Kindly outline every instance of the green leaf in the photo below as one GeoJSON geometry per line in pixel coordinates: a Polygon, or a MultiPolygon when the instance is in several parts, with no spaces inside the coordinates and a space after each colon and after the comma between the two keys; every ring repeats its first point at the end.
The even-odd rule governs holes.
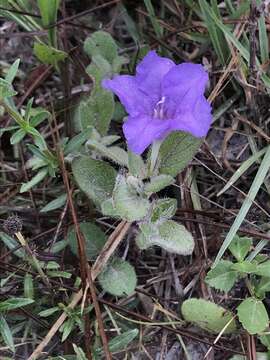
{"type": "MultiPolygon", "coordinates": [[[[108,344],[109,346],[109,350],[112,352],[116,352],[118,351],[125,350],[132,341],[138,336],[139,332],[139,330],[135,328],[134,329],[125,331],[125,332],[121,334],[116,336],[112,339],[110,340],[108,344]]],[[[103,348],[100,347],[96,349],[95,352],[99,354],[103,352],[103,348]]]]}
{"type": "Polygon", "coordinates": [[[73,345],[73,348],[76,354],[76,360],[87,360],[87,358],[83,350],[75,344],[71,344],[73,345]]]}
{"type": "Polygon", "coordinates": [[[23,184],[22,185],[20,189],[20,193],[26,192],[28,191],[44,179],[48,173],[48,169],[46,168],[42,169],[28,182],[23,184]]]}
{"type": "Polygon", "coordinates": [[[11,310],[28,305],[34,302],[34,300],[33,299],[23,298],[16,298],[14,297],[1,302],[0,303],[0,312],[2,312],[11,310]]]}
{"type": "Polygon", "coordinates": [[[154,204],[151,217],[151,222],[155,222],[160,220],[169,219],[173,216],[175,215],[177,208],[177,200],[172,198],[165,198],[163,199],[158,199],[154,204]]]}
{"type": "MultiPolygon", "coordinates": [[[[93,130],[92,128],[88,128],[90,129],[86,129],[82,132],[76,135],[68,142],[64,148],[64,154],[67,155],[76,151],[80,150],[81,146],[88,140],[93,130]]],[[[78,110],[77,112],[78,113],[74,116],[79,115],[78,110]]]]}
{"type": "Polygon", "coordinates": [[[235,235],[232,242],[229,247],[229,249],[233,256],[240,262],[244,260],[250,249],[252,244],[252,239],[247,237],[240,237],[237,235],[235,235]]]}
{"type": "Polygon", "coordinates": [[[267,347],[268,351],[270,348],[270,334],[266,334],[268,335],[263,335],[259,336],[259,339],[264,346],[267,347]]]}
{"type": "Polygon", "coordinates": [[[10,140],[10,144],[13,145],[17,144],[18,143],[25,137],[26,133],[24,129],[20,129],[18,130],[11,136],[10,140]]]}
{"type": "Polygon", "coordinates": [[[64,52],[50,46],[43,44],[44,43],[35,42],[34,45],[34,53],[39,60],[43,63],[48,65],[52,65],[55,67],[57,66],[58,62],[65,60],[67,58],[68,54],[64,52]]]}
{"type": "Polygon", "coordinates": [[[0,100],[3,100],[4,98],[8,98],[13,96],[17,94],[17,93],[13,88],[11,84],[7,81],[1,78],[0,79],[0,100]]]}
{"type": "Polygon", "coordinates": [[[270,260],[269,260],[267,261],[266,261],[256,266],[256,270],[253,272],[257,275],[261,276],[270,277],[270,260]]]}
{"type": "Polygon", "coordinates": [[[185,320],[189,322],[193,323],[197,326],[212,333],[220,333],[229,322],[228,326],[224,332],[226,334],[233,333],[236,329],[236,324],[234,319],[233,321],[233,314],[229,311],[220,306],[219,306],[212,302],[202,299],[193,298],[183,302],[182,306],[181,311],[185,320]]]}
{"type": "Polygon", "coordinates": [[[215,267],[221,258],[232,241],[248,212],[253,203],[256,196],[269,170],[270,162],[270,146],[269,146],[263,159],[260,165],[254,180],[246,197],[231,227],[216,257],[213,267],[215,267]]]}
{"type": "Polygon", "coordinates": [[[159,168],[159,172],[161,173],[170,175],[174,177],[185,168],[192,159],[194,155],[197,151],[202,143],[202,139],[196,138],[191,135],[187,133],[179,132],[173,132],[167,137],[161,145],[159,153],[159,159],[160,163],[159,168]]]}
{"type": "Polygon", "coordinates": [[[258,284],[256,285],[255,290],[256,296],[263,298],[265,297],[265,293],[268,292],[270,292],[270,277],[261,277],[261,278],[258,284]]]}
{"type": "Polygon", "coordinates": [[[119,258],[114,258],[108,265],[104,271],[99,275],[98,279],[103,289],[107,292],[115,296],[125,296],[131,294],[135,289],[137,283],[137,279],[135,271],[132,265],[125,261],[119,258]]]}
{"type": "Polygon", "coordinates": [[[179,224],[171,220],[163,222],[159,225],[151,224],[141,224],[140,226],[141,232],[136,239],[136,243],[140,249],[146,249],[154,245],[159,246],[165,250],[169,252],[181,255],[188,255],[192,254],[194,247],[194,240],[192,235],[184,226],[179,224]]]}
{"type": "Polygon", "coordinates": [[[98,55],[100,55],[106,59],[111,65],[114,59],[114,58],[118,56],[117,51],[117,46],[114,40],[108,32],[100,31],[96,31],[89,37],[85,40],[84,45],[84,51],[91,57],[98,55]]]}
{"type": "Polygon", "coordinates": [[[0,238],[7,248],[13,252],[16,256],[20,258],[24,258],[25,257],[25,253],[24,249],[21,248],[15,251],[13,250],[18,246],[18,242],[12,237],[3,232],[0,232],[0,238]]]}
{"type": "Polygon", "coordinates": [[[77,183],[80,188],[96,205],[100,205],[104,201],[111,197],[115,182],[116,172],[113,167],[106,163],[102,161],[92,159],[86,156],[80,156],[82,157],[75,158],[72,163],[72,168],[73,174],[77,183]]]}
{"type": "Polygon", "coordinates": [[[145,164],[141,156],[134,153],[130,151],[128,151],[128,168],[130,173],[134,176],[136,176],[141,179],[144,179],[146,176],[147,171],[146,168],[145,164]]]}
{"type": "Polygon", "coordinates": [[[140,220],[144,218],[149,212],[150,208],[150,204],[148,200],[137,194],[136,190],[126,182],[132,177],[124,178],[126,177],[122,175],[118,175],[113,193],[113,203],[116,209],[117,214],[118,214],[124,219],[131,222],[140,220]]]}
{"type": "Polygon", "coordinates": [[[101,205],[101,211],[103,215],[108,216],[115,218],[121,218],[120,214],[116,212],[118,211],[117,210],[115,206],[112,198],[105,200],[101,205]]]}
{"type": "Polygon", "coordinates": [[[13,84],[12,83],[15,78],[18,71],[19,66],[20,62],[20,61],[19,57],[10,67],[5,77],[5,79],[9,84],[13,84]]]}
{"type": "Polygon", "coordinates": [[[55,313],[56,312],[57,312],[61,311],[59,307],[54,307],[47,309],[40,312],[39,311],[39,316],[43,317],[47,317],[55,313]]]}
{"type": "Polygon", "coordinates": [[[44,213],[58,209],[62,207],[63,207],[67,200],[67,194],[62,194],[55,199],[51,201],[39,211],[42,213],[44,213]]]}
{"type": "Polygon", "coordinates": [[[2,338],[5,343],[10,349],[13,353],[15,352],[15,348],[12,334],[7,322],[6,321],[4,317],[0,314],[0,333],[2,338]]]}
{"type": "Polygon", "coordinates": [[[74,328],[75,324],[75,320],[72,318],[68,318],[61,327],[60,329],[62,332],[62,336],[61,341],[64,342],[68,337],[74,328]]]}
{"type": "MultiPolygon", "coordinates": [[[[106,235],[98,226],[93,223],[88,222],[79,223],[80,229],[84,236],[86,249],[86,254],[88,259],[91,260],[97,257],[106,242],[106,235]]],[[[78,247],[75,228],[73,225],[68,231],[67,240],[72,252],[78,256],[78,247]]]]}
{"type": "Polygon", "coordinates": [[[240,321],[245,329],[251,334],[255,334],[263,332],[267,328],[269,321],[268,315],[264,305],[262,301],[250,297],[244,300],[237,308],[237,313],[240,321]]]}
{"type": "Polygon", "coordinates": [[[254,264],[248,261],[243,261],[232,265],[232,269],[238,272],[243,273],[249,274],[256,273],[257,266],[254,264]]]}
{"type": "Polygon", "coordinates": [[[225,260],[221,260],[214,269],[211,269],[208,273],[205,279],[205,282],[216,289],[221,290],[227,292],[231,289],[237,280],[238,276],[237,272],[234,270],[232,268],[233,263],[229,261],[225,260]]]}
{"type": "Polygon", "coordinates": [[[149,194],[158,192],[164,188],[174,183],[175,181],[175,179],[171,176],[166,174],[162,174],[160,175],[151,177],[150,182],[145,184],[144,192],[149,193],[149,194]]]}
{"type": "Polygon", "coordinates": [[[34,293],[33,278],[31,274],[27,273],[26,273],[24,277],[24,294],[25,298],[34,299],[34,293]]]}
{"type": "Polygon", "coordinates": [[[102,143],[95,140],[89,139],[91,140],[88,140],[86,145],[91,149],[96,151],[100,153],[103,157],[113,161],[114,162],[119,165],[128,167],[128,156],[126,151],[121,148],[117,146],[112,146],[108,147],[102,144],[102,143]]]}
{"type": "Polygon", "coordinates": [[[85,130],[90,127],[94,127],[101,135],[106,135],[114,112],[114,101],[113,94],[99,87],[87,100],[82,100],[79,105],[77,112],[80,123],[83,130],[85,130]]]}
{"type": "MultiPolygon", "coordinates": [[[[51,1],[45,0],[38,0],[38,6],[40,10],[41,15],[42,23],[44,27],[45,28],[55,23],[57,19],[57,12],[60,4],[60,0],[49,0],[51,1]]],[[[56,46],[56,29],[57,28],[53,27],[48,30],[49,41],[51,46],[56,46]]]]}

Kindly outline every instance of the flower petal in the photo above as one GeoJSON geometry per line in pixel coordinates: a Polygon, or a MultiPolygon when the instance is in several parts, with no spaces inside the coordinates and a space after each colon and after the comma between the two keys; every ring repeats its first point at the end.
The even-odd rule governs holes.
{"type": "Polygon", "coordinates": [[[186,105],[194,105],[198,97],[204,93],[206,85],[208,81],[208,74],[204,69],[202,65],[189,63],[184,63],[174,66],[164,77],[162,84],[162,96],[168,97],[173,100],[179,105],[179,101],[185,101],[186,105]]]}
{"type": "Polygon", "coordinates": [[[170,126],[170,122],[162,120],[155,119],[148,116],[142,116],[135,117],[129,117],[123,126],[124,134],[128,144],[130,150],[137,154],[141,154],[153,141],[164,138],[167,134],[169,130],[170,126]]]}
{"type": "Polygon", "coordinates": [[[133,116],[135,116],[141,113],[151,113],[151,106],[152,100],[140,91],[134,76],[124,75],[117,75],[112,80],[108,79],[103,80],[102,83],[103,88],[110,90],[116,94],[119,98],[122,104],[125,108],[127,112],[133,116]]]}
{"type": "Polygon", "coordinates": [[[202,137],[206,135],[210,127],[212,120],[211,110],[211,106],[208,102],[202,94],[197,99],[193,107],[192,108],[188,107],[184,107],[178,112],[177,117],[170,121],[170,130],[178,130],[185,131],[190,133],[196,137],[202,137]]]}
{"type": "Polygon", "coordinates": [[[141,90],[146,94],[152,97],[156,103],[160,99],[161,95],[161,83],[163,78],[169,71],[171,69],[176,66],[172,60],[162,57],[158,56],[155,51],[150,51],[136,67],[136,81],[140,90],[141,90]]]}

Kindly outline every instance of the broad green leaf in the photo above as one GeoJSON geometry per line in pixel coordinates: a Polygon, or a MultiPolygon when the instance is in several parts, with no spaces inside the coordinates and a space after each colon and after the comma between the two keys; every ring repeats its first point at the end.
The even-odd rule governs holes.
{"type": "Polygon", "coordinates": [[[232,242],[229,247],[229,249],[233,256],[240,262],[244,260],[250,249],[252,244],[252,239],[247,237],[240,237],[237,235],[236,234],[232,242]]]}
{"type": "Polygon", "coordinates": [[[254,273],[257,275],[266,277],[270,277],[270,260],[269,260],[267,261],[266,261],[256,266],[256,271],[254,273]]]}
{"type": "Polygon", "coordinates": [[[120,214],[118,214],[118,213],[112,198],[105,200],[101,205],[101,211],[103,215],[108,216],[115,218],[121,218],[120,214]]]}
{"type": "Polygon", "coordinates": [[[101,135],[106,135],[114,112],[114,101],[113,94],[99,87],[88,99],[83,99],[80,103],[77,109],[77,118],[79,119],[82,129],[85,130],[90,127],[94,127],[101,135]]]}
{"type": "Polygon", "coordinates": [[[202,299],[193,298],[183,302],[181,309],[182,314],[185,320],[194,324],[201,328],[210,332],[218,334],[227,326],[223,333],[227,334],[232,333],[236,330],[236,324],[232,313],[224,308],[215,304],[215,303],[202,299]]]}
{"type": "Polygon", "coordinates": [[[171,176],[166,174],[162,174],[160,175],[159,175],[151,177],[150,182],[146,183],[145,186],[144,191],[149,194],[158,192],[164,188],[174,183],[175,181],[175,179],[171,176]]]}
{"type": "Polygon", "coordinates": [[[43,213],[55,210],[60,208],[63,207],[67,200],[67,194],[62,194],[55,199],[51,201],[39,211],[42,213],[43,213]]]}
{"type": "Polygon", "coordinates": [[[119,258],[114,258],[108,265],[105,269],[98,277],[98,279],[103,289],[107,292],[115,296],[125,296],[131,294],[135,289],[137,283],[137,279],[135,271],[132,265],[125,261],[119,258]]]}
{"type": "Polygon", "coordinates": [[[68,244],[67,240],[60,240],[53,244],[53,245],[50,250],[53,253],[57,253],[63,250],[68,244]]]}
{"type": "Polygon", "coordinates": [[[128,184],[127,180],[131,177],[127,179],[122,175],[118,175],[113,193],[113,203],[116,209],[117,214],[118,214],[124,219],[131,222],[140,220],[144,218],[148,214],[150,210],[150,202],[145,198],[140,195],[138,195],[136,189],[132,188],[132,186],[128,184]]]}
{"type": "Polygon", "coordinates": [[[151,222],[155,222],[161,220],[169,219],[173,216],[175,215],[177,208],[177,200],[172,198],[165,198],[163,199],[158,199],[154,204],[151,217],[151,222]]]}
{"type": "Polygon", "coordinates": [[[23,184],[22,185],[20,189],[20,193],[26,192],[28,191],[44,179],[48,173],[48,169],[46,168],[42,169],[28,182],[23,184]]]}
{"type": "Polygon", "coordinates": [[[229,261],[225,260],[221,260],[217,265],[217,266],[209,271],[205,279],[206,283],[208,284],[216,289],[221,290],[227,292],[231,289],[237,280],[238,276],[238,273],[234,270],[232,268],[233,263],[229,261]]]}
{"type": "Polygon", "coordinates": [[[107,32],[103,31],[96,31],[89,37],[85,40],[84,45],[84,51],[91,57],[95,56],[96,55],[100,55],[104,57],[111,65],[115,57],[117,57],[117,46],[114,40],[111,35],[107,32]]]}
{"type": "Polygon", "coordinates": [[[236,263],[232,265],[232,269],[238,272],[243,273],[249,274],[256,273],[257,266],[254,264],[248,261],[241,261],[243,262],[236,263]]]}
{"type": "Polygon", "coordinates": [[[117,164],[123,166],[128,166],[128,155],[126,151],[121,148],[117,146],[112,146],[108,147],[104,145],[100,142],[90,139],[91,140],[88,140],[86,144],[90,149],[94,150],[99,153],[105,158],[111,160],[117,164]]]}
{"type": "Polygon", "coordinates": [[[116,171],[109,164],[102,161],[92,159],[87,156],[80,156],[82,157],[75,158],[72,163],[72,169],[74,177],[79,187],[96,205],[100,205],[104,201],[108,199],[112,196],[112,192],[114,187],[116,175],[116,171]]]}
{"type": "Polygon", "coordinates": [[[8,311],[11,310],[28,305],[34,302],[34,300],[33,299],[23,298],[18,298],[14,297],[0,302],[0,312],[8,311]]]}
{"type": "Polygon", "coordinates": [[[184,226],[177,223],[171,220],[167,220],[159,225],[151,224],[141,224],[140,227],[141,232],[136,239],[136,243],[140,249],[146,249],[154,245],[159,246],[165,250],[169,252],[181,255],[188,255],[192,254],[194,247],[194,240],[192,235],[184,226]]]}
{"type": "MultiPolygon", "coordinates": [[[[93,223],[88,222],[84,222],[79,224],[81,232],[84,236],[86,249],[86,254],[88,259],[91,260],[97,257],[106,242],[106,238],[105,234],[98,226],[93,223]]],[[[75,227],[73,226],[69,229],[67,237],[68,243],[73,253],[78,256],[78,245],[76,235],[75,227]]]]}
{"type": "Polygon", "coordinates": [[[43,63],[48,65],[52,65],[55,67],[57,66],[58,62],[65,60],[68,55],[68,54],[64,52],[50,46],[43,44],[44,43],[35,42],[34,45],[34,53],[39,60],[43,63]]]}
{"type": "Polygon", "coordinates": [[[262,276],[258,284],[256,285],[255,290],[256,296],[263,298],[265,297],[265,294],[266,292],[270,292],[270,277],[266,277],[262,276]]]}
{"type": "Polygon", "coordinates": [[[33,278],[31,274],[27,273],[26,273],[24,277],[24,294],[25,298],[34,299],[34,291],[33,278]]]}
{"type": "Polygon", "coordinates": [[[12,334],[9,326],[4,317],[0,313],[0,333],[2,338],[5,343],[13,353],[15,352],[15,348],[12,334]]]}
{"type": "Polygon", "coordinates": [[[144,179],[146,175],[147,172],[145,164],[141,156],[134,153],[130,151],[128,151],[128,167],[129,171],[133,176],[137,176],[139,178],[144,179]]]}
{"type": "Polygon", "coordinates": [[[244,300],[237,308],[237,312],[239,320],[242,324],[245,329],[251,334],[255,334],[263,332],[267,328],[269,321],[268,315],[263,302],[257,299],[251,297],[244,300]]]}
{"type": "Polygon", "coordinates": [[[159,159],[160,163],[159,170],[160,173],[170,175],[174,177],[185,168],[192,159],[194,155],[197,151],[202,143],[202,139],[196,138],[191,135],[187,133],[179,132],[173,132],[167,137],[161,145],[159,155],[159,159]]]}
{"type": "Polygon", "coordinates": [[[267,347],[268,350],[270,350],[270,334],[266,334],[268,335],[263,335],[259,336],[259,339],[264,346],[267,347]]]}
{"type": "MultiPolygon", "coordinates": [[[[88,140],[93,130],[94,129],[91,128],[87,129],[83,129],[85,130],[76,135],[69,141],[68,142],[64,148],[64,154],[67,155],[76,151],[80,150],[81,146],[88,140]]],[[[77,109],[77,114],[74,116],[78,115],[76,116],[80,115],[78,110],[77,109]]],[[[78,119],[73,119],[76,120],[78,119]]]]}

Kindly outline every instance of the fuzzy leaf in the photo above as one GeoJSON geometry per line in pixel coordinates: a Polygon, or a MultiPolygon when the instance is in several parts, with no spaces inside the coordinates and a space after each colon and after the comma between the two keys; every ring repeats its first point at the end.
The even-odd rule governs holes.
{"type": "Polygon", "coordinates": [[[102,156],[115,162],[116,164],[128,167],[128,156],[126,151],[121,148],[117,146],[112,146],[108,147],[97,141],[91,139],[87,141],[87,146],[93,149],[101,154],[102,156]]]}
{"type": "Polygon", "coordinates": [[[208,284],[216,289],[221,290],[227,292],[232,288],[238,277],[238,273],[234,270],[232,268],[233,263],[229,261],[225,260],[221,260],[217,265],[217,266],[209,271],[205,279],[206,283],[208,283],[208,284]]]}
{"type": "Polygon", "coordinates": [[[113,94],[103,89],[100,88],[88,98],[81,101],[77,109],[77,113],[82,129],[84,130],[90,127],[96,128],[101,135],[106,135],[114,112],[114,101],[113,94]]]}
{"type": "Polygon", "coordinates": [[[74,159],[72,163],[72,168],[73,174],[77,183],[80,188],[95,204],[100,205],[104,201],[111,197],[114,186],[116,175],[116,171],[109,164],[102,161],[92,159],[86,156],[82,156],[74,159]]]}
{"type": "Polygon", "coordinates": [[[160,174],[162,175],[154,176],[150,179],[150,182],[145,184],[145,188],[144,189],[146,193],[154,193],[158,192],[164,188],[174,183],[175,179],[172,176],[164,174],[160,174]]]}
{"type": "Polygon", "coordinates": [[[20,193],[26,192],[32,188],[44,179],[48,173],[48,169],[47,168],[43,168],[28,182],[27,183],[23,183],[20,189],[20,193]]]}
{"type": "Polygon", "coordinates": [[[185,320],[189,322],[193,323],[199,327],[212,333],[218,333],[225,327],[228,322],[230,323],[224,332],[226,334],[234,332],[236,329],[236,324],[234,320],[232,320],[233,314],[229,311],[220,306],[219,306],[212,302],[202,299],[197,299],[193,298],[185,301],[182,305],[181,311],[185,320]]]}
{"type": "Polygon", "coordinates": [[[113,295],[118,296],[125,296],[131,294],[135,289],[137,283],[137,279],[135,271],[132,265],[125,261],[119,258],[114,258],[109,264],[103,272],[99,275],[98,279],[103,289],[107,292],[113,295]]]}
{"type": "Polygon", "coordinates": [[[84,50],[90,58],[91,57],[98,55],[99,55],[103,56],[111,65],[113,62],[114,58],[118,56],[117,53],[117,46],[114,40],[108,32],[102,31],[96,31],[89,37],[85,40],[84,45],[84,50]]]}
{"type": "Polygon", "coordinates": [[[17,94],[17,93],[13,88],[11,84],[7,81],[1,78],[0,79],[0,100],[4,99],[5,98],[11,97],[17,94]]]}
{"type": "Polygon", "coordinates": [[[252,239],[247,237],[240,237],[237,235],[236,235],[233,240],[229,247],[229,249],[233,256],[240,262],[244,260],[250,249],[252,244],[252,239]]]}
{"type": "Polygon", "coordinates": [[[165,250],[169,252],[181,255],[189,255],[193,252],[194,246],[194,240],[191,233],[187,231],[185,227],[171,220],[169,220],[164,222],[159,225],[151,224],[141,224],[140,226],[141,232],[138,236],[136,240],[137,245],[141,249],[146,249],[154,245],[159,246],[165,250]]]}
{"type": "Polygon", "coordinates": [[[40,210],[41,213],[49,212],[60,208],[66,203],[67,199],[67,194],[63,193],[65,194],[62,194],[55,199],[51,201],[40,210]]]}
{"type": "Polygon", "coordinates": [[[248,261],[243,261],[232,265],[232,269],[241,273],[251,274],[256,272],[257,266],[254,264],[248,261]]]}
{"type": "MultiPolygon", "coordinates": [[[[80,229],[84,236],[86,249],[86,254],[88,259],[91,260],[97,257],[106,242],[106,237],[104,233],[98,226],[93,223],[88,222],[79,223],[80,229]]],[[[72,252],[78,256],[78,247],[75,228],[73,225],[69,230],[67,237],[67,240],[72,252]]]]}
{"type": "Polygon", "coordinates": [[[179,132],[173,132],[165,139],[160,148],[159,155],[159,162],[160,160],[159,171],[161,173],[170,175],[174,177],[185,168],[192,159],[194,155],[197,151],[202,143],[202,139],[193,137],[193,136],[187,133],[179,132]]]}
{"type": "Polygon", "coordinates": [[[174,216],[177,209],[177,200],[172,198],[165,198],[163,199],[158,199],[153,208],[151,219],[152,222],[155,222],[159,220],[169,219],[173,216],[174,216]]]}
{"type": "Polygon", "coordinates": [[[251,334],[255,334],[263,332],[267,328],[269,321],[268,315],[263,302],[257,299],[251,297],[246,299],[237,307],[237,311],[239,319],[245,329],[251,334]]]}
{"type": "Polygon", "coordinates": [[[139,178],[144,179],[146,175],[146,167],[144,162],[141,156],[134,153],[130,151],[128,151],[128,167],[129,171],[133,176],[137,176],[139,178]]]}
{"type": "Polygon", "coordinates": [[[149,212],[150,208],[150,204],[148,200],[137,194],[135,190],[127,182],[124,176],[118,175],[113,193],[113,202],[115,206],[117,213],[124,219],[131,222],[140,220],[144,218],[149,212]]]}

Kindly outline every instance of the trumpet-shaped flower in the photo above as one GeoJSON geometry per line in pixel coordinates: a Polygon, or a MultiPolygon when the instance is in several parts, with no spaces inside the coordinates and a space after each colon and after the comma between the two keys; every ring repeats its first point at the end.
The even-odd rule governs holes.
{"type": "Polygon", "coordinates": [[[120,75],[116,76],[112,79],[107,79],[103,80],[102,85],[105,89],[110,90],[116,94],[129,115],[123,126],[123,130],[128,144],[129,149],[140,155],[149,145],[155,141],[164,139],[171,131],[182,131],[190,133],[196,137],[202,137],[206,135],[209,129],[212,120],[211,111],[211,107],[204,95],[205,88],[208,81],[208,74],[200,64],[184,63],[177,65],[171,60],[157,55],[155,51],[150,51],[137,66],[135,76],[125,75],[120,75]]]}

